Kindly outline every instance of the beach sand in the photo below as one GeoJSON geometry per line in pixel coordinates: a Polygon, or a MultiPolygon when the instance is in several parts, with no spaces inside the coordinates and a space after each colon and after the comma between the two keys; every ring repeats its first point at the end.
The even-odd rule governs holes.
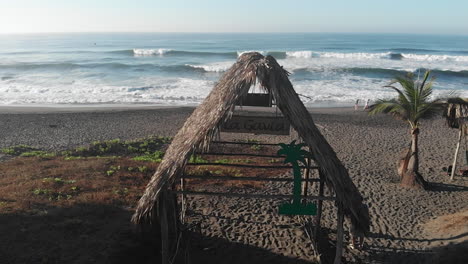
{"type": "MultiPolygon", "coordinates": [[[[408,126],[403,122],[394,120],[387,115],[369,116],[363,111],[355,111],[350,107],[346,108],[310,108],[312,117],[347,169],[369,207],[371,219],[371,229],[363,251],[345,248],[345,259],[349,262],[380,263],[423,263],[434,256],[433,251],[438,252],[451,242],[462,242],[467,240],[467,234],[451,230],[453,236],[444,236],[432,230],[437,217],[468,210],[468,179],[459,176],[453,181],[441,170],[452,162],[458,131],[448,128],[442,118],[422,122],[420,138],[420,171],[425,179],[432,183],[429,191],[419,191],[404,189],[399,186],[395,166],[400,151],[409,144],[408,126]]],[[[0,148],[21,144],[29,145],[46,150],[62,150],[90,143],[97,140],[141,138],[152,135],[174,136],[194,107],[152,107],[140,109],[139,108],[88,108],[84,109],[68,108],[57,109],[0,108],[0,148]]],[[[303,263],[314,258],[308,239],[302,231],[300,217],[279,216],[276,212],[278,201],[259,201],[243,199],[194,197],[189,200],[189,219],[200,224],[202,234],[212,239],[204,242],[211,250],[210,257],[222,259],[225,254],[241,254],[235,246],[221,248],[217,255],[217,239],[235,242],[288,257],[288,263],[303,263]]],[[[324,202],[323,225],[332,238],[336,228],[336,212],[332,202],[324,202]]],[[[267,186],[265,191],[289,193],[292,186],[275,183],[267,186]]],[[[288,142],[290,137],[260,136],[263,141],[288,142]]],[[[254,138],[247,134],[240,134],[233,137],[254,138]]],[[[466,230],[466,223],[461,222],[461,230],[466,230]]],[[[460,163],[465,158],[461,154],[460,163]]],[[[228,263],[236,263],[234,259],[228,263]]]]}

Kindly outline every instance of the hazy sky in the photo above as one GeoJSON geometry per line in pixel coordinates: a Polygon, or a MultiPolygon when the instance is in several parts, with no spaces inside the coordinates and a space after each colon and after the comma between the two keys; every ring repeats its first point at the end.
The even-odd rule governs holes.
{"type": "Polygon", "coordinates": [[[0,33],[49,32],[358,32],[456,34],[468,34],[468,0],[312,0],[233,0],[229,1],[219,0],[197,0],[191,1],[169,0],[165,1],[151,0],[0,0],[0,33]]]}

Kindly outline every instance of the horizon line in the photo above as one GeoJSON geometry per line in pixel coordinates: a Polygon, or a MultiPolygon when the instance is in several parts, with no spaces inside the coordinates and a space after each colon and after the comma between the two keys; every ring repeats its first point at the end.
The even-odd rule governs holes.
{"type": "Polygon", "coordinates": [[[419,33],[397,32],[347,32],[331,31],[327,32],[313,31],[293,31],[284,32],[286,31],[268,32],[244,32],[240,31],[228,32],[224,31],[214,32],[206,32],[202,31],[190,32],[162,31],[67,31],[52,31],[50,32],[45,31],[41,32],[0,32],[0,35],[23,35],[46,34],[120,34],[186,34],[355,34],[386,35],[426,35],[435,36],[439,35],[444,36],[468,36],[468,33],[462,33],[458,34],[450,33],[419,33]]]}

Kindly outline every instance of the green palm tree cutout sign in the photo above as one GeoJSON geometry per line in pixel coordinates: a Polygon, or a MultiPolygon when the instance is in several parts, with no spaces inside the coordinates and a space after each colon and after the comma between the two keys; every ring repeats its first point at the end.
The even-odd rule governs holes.
{"type": "Polygon", "coordinates": [[[305,165],[306,163],[305,158],[311,157],[311,153],[301,148],[307,145],[302,143],[297,145],[295,140],[288,144],[280,143],[279,145],[281,148],[277,154],[286,156],[284,163],[291,163],[293,170],[294,180],[293,185],[293,202],[280,205],[279,210],[279,214],[290,215],[315,215],[317,209],[315,203],[301,203],[301,184],[302,180],[301,175],[301,170],[299,166],[299,162],[305,165]]]}

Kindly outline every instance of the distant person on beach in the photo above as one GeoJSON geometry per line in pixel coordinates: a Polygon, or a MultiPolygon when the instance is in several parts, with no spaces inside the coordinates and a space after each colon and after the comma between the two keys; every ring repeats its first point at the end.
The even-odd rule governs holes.
{"type": "Polygon", "coordinates": [[[364,110],[370,109],[369,108],[370,98],[369,100],[368,98],[363,109],[364,110]]]}
{"type": "Polygon", "coordinates": [[[356,110],[354,111],[358,110],[359,104],[359,99],[357,99],[355,103],[354,109],[356,110]]]}

